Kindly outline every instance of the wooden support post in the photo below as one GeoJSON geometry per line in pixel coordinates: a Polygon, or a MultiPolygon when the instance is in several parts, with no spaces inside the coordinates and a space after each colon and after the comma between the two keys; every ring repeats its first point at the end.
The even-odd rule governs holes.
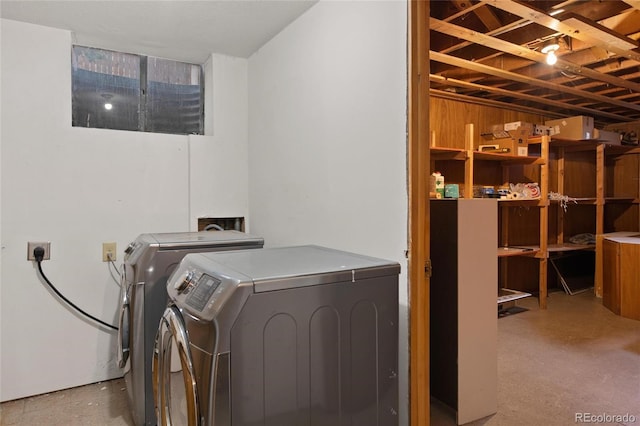
{"type": "Polygon", "coordinates": [[[430,261],[429,244],[429,187],[428,182],[430,158],[429,105],[429,28],[430,2],[411,0],[408,4],[408,74],[409,90],[408,121],[409,225],[409,270],[408,274],[409,286],[409,384],[410,388],[409,403],[410,426],[428,426],[430,422],[429,356],[430,328],[430,299],[429,278],[424,266],[430,261]]]}
{"type": "MultiPolygon", "coordinates": [[[[559,147],[557,153],[558,153],[557,164],[557,173],[558,179],[557,186],[557,190],[559,194],[565,195],[565,151],[564,147],[559,147]]],[[[561,205],[558,208],[557,225],[556,244],[564,244],[564,220],[565,212],[561,205]]]]}
{"type": "Polygon", "coordinates": [[[464,198],[470,199],[473,198],[473,172],[474,174],[473,166],[474,158],[473,160],[474,142],[474,124],[465,124],[465,179],[464,198]]]}
{"type": "Polygon", "coordinates": [[[596,297],[602,298],[603,293],[603,244],[604,222],[604,212],[605,196],[604,192],[605,182],[605,165],[604,144],[598,144],[596,151],[596,227],[595,231],[596,237],[596,250],[594,286],[596,297]]]}
{"type": "Polygon", "coordinates": [[[548,207],[549,203],[548,196],[549,189],[548,180],[549,136],[543,136],[541,142],[541,157],[544,161],[540,168],[540,181],[541,205],[539,213],[540,217],[539,230],[540,233],[539,238],[540,249],[539,254],[539,305],[541,309],[547,309],[547,274],[548,252],[548,207]]]}

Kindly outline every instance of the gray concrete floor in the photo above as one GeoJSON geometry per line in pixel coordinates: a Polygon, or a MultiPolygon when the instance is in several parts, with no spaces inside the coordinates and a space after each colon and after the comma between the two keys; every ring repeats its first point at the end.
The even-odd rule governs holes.
{"type": "Polygon", "coordinates": [[[0,407],[0,425],[38,426],[42,425],[53,426],[112,426],[134,426],[128,410],[125,383],[123,379],[112,380],[26,398],[2,403],[0,407]]]}
{"type": "MultiPolygon", "coordinates": [[[[548,310],[538,310],[537,299],[529,298],[518,303],[528,311],[498,319],[498,413],[470,424],[474,426],[547,426],[576,424],[575,413],[590,413],[594,415],[634,415],[635,422],[605,422],[599,424],[630,425],[640,426],[640,322],[622,318],[611,313],[590,292],[572,296],[557,292],[549,295],[548,310]]],[[[118,379],[8,402],[0,404],[0,425],[66,425],[114,425],[133,426],[128,410],[124,380],[118,379]]],[[[433,426],[455,425],[455,414],[435,401],[431,405],[433,426]]]]}
{"type": "MultiPolygon", "coordinates": [[[[528,426],[576,425],[576,413],[589,413],[593,415],[629,415],[635,417],[635,421],[610,421],[597,424],[640,425],[640,321],[622,318],[613,314],[590,292],[569,296],[562,292],[550,293],[547,310],[538,309],[536,298],[520,300],[519,305],[530,310],[498,319],[498,413],[469,424],[475,426],[528,426]]],[[[433,400],[432,405],[432,426],[455,425],[455,415],[449,410],[433,400]]]]}

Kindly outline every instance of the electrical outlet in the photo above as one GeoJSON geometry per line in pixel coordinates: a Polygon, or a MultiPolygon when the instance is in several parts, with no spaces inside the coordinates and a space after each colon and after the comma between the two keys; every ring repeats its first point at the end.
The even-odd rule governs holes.
{"type": "Polygon", "coordinates": [[[27,260],[31,261],[35,261],[34,250],[36,247],[40,247],[44,248],[44,253],[43,260],[50,260],[50,242],[28,242],[27,255],[27,260]]]}
{"type": "Polygon", "coordinates": [[[110,243],[103,243],[103,251],[102,260],[103,262],[114,261],[116,260],[116,244],[117,243],[114,242],[110,243]]]}

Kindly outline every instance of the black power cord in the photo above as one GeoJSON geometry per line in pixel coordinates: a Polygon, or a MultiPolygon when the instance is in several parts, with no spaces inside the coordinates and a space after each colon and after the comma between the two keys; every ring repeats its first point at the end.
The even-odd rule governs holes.
{"type": "Polygon", "coordinates": [[[61,293],[57,289],[49,280],[43,272],[41,263],[43,259],[45,252],[43,247],[38,246],[34,250],[34,256],[38,266],[38,270],[41,276],[58,297],[59,297],[70,306],[80,313],[94,321],[99,323],[104,326],[117,331],[119,327],[116,327],[97,318],[86,312],[77,306],[69,300],[61,293]]]}

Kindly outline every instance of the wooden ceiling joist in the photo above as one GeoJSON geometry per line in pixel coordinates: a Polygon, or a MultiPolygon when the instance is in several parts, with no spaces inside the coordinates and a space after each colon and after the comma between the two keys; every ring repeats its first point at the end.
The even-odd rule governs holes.
{"type": "Polygon", "coordinates": [[[623,1],[637,10],[640,10],[640,0],[623,0],[623,1]]]}
{"type": "Polygon", "coordinates": [[[590,108],[586,108],[574,105],[567,105],[565,102],[552,100],[539,96],[529,95],[525,93],[498,88],[494,86],[484,86],[479,84],[453,79],[431,74],[430,79],[431,82],[438,83],[444,86],[450,86],[481,91],[512,98],[519,99],[529,102],[541,104],[550,106],[554,108],[561,109],[569,107],[578,113],[590,115],[601,115],[613,120],[622,122],[630,120],[626,117],[621,115],[605,113],[590,108]]]}
{"type": "Polygon", "coordinates": [[[597,101],[611,104],[635,111],[640,111],[640,105],[620,101],[596,94],[575,89],[565,86],[533,78],[508,71],[501,70],[471,61],[466,60],[443,54],[434,51],[430,51],[430,59],[436,61],[459,67],[465,68],[514,81],[525,83],[559,92],[567,93],[576,96],[597,101]]]}
{"type": "MultiPolygon", "coordinates": [[[[488,3],[497,8],[521,17],[574,38],[584,41],[592,45],[601,47],[617,54],[640,62],[640,53],[631,50],[618,47],[618,45],[607,42],[608,37],[604,36],[603,33],[585,33],[539,10],[533,8],[519,1],[490,0],[488,3]]],[[[631,43],[631,45],[636,46],[631,39],[618,37],[621,40],[631,43]]]]}
{"type": "Polygon", "coordinates": [[[601,124],[640,120],[640,0],[565,0],[442,0],[433,9],[429,24],[431,32],[430,66],[430,78],[433,88],[446,92],[437,96],[477,98],[476,104],[501,104],[512,110],[516,103],[519,107],[532,108],[541,112],[546,116],[579,114],[590,115],[601,124]],[[556,53],[558,60],[555,65],[548,65],[541,48],[554,39],[560,41],[560,48],[556,53]]]}
{"type": "MultiPolygon", "coordinates": [[[[490,36],[473,31],[466,28],[435,19],[430,17],[430,28],[435,31],[448,34],[469,41],[474,41],[488,47],[533,61],[540,63],[546,63],[546,55],[542,53],[490,36]]],[[[595,71],[588,68],[559,58],[555,67],[561,70],[572,74],[581,75],[617,86],[627,88],[636,92],[640,93],[640,84],[595,71]]]]}
{"type": "Polygon", "coordinates": [[[550,111],[509,103],[469,96],[431,88],[429,91],[430,95],[435,97],[468,103],[494,107],[504,109],[546,116],[557,117],[561,117],[567,115],[553,111],[550,111]]]}

